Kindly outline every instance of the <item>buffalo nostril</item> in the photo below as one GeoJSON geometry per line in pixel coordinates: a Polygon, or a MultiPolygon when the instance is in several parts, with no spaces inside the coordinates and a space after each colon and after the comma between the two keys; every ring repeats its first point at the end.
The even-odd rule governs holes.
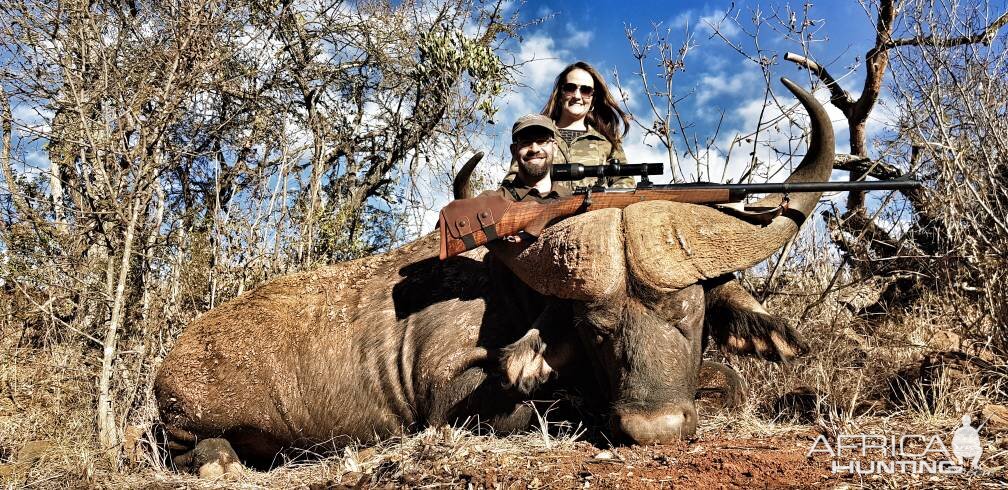
{"type": "Polygon", "coordinates": [[[695,407],[691,404],[667,406],[657,410],[617,412],[618,425],[620,430],[638,444],[656,444],[674,442],[692,437],[695,433],[697,425],[697,413],[695,407]]]}

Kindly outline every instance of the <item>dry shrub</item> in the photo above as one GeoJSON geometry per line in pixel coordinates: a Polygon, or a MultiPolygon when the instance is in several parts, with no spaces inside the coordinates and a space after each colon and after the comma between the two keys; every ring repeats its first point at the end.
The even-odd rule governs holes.
{"type": "Polygon", "coordinates": [[[0,479],[8,488],[50,486],[70,482],[85,485],[92,481],[97,465],[101,465],[95,437],[93,367],[85,364],[82,349],[76,344],[58,344],[46,349],[16,346],[13,341],[18,337],[5,335],[0,355],[0,437],[0,479]]]}
{"type": "MultiPolygon", "coordinates": [[[[812,347],[810,354],[789,365],[777,365],[754,359],[731,359],[751,385],[752,401],[740,417],[731,418],[730,428],[753,434],[773,435],[793,423],[811,424],[827,434],[858,433],[873,427],[889,434],[902,427],[928,433],[955,428],[964,413],[977,417],[985,404],[1005,402],[1006,361],[991,348],[992,327],[984,305],[953,290],[943,291],[925,290],[914,303],[888,306],[884,313],[863,316],[865,303],[877,305],[879,283],[857,279],[837,262],[834,254],[814,230],[807,236],[797,240],[780,276],[768,282],[765,274],[749,274],[743,279],[749,289],[758,292],[770,286],[766,306],[772,312],[793,321],[812,347]]],[[[727,422],[715,416],[716,425],[727,422]]]]}

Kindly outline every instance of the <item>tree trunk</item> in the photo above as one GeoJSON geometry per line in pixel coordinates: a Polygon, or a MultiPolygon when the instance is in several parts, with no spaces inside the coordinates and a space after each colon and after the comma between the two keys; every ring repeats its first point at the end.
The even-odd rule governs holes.
{"type": "Polygon", "coordinates": [[[159,183],[155,182],[156,205],[153,224],[152,223],[145,245],[142,287],[141,316],[145,321],[149,316],[151,299],[151,291],[154,287],[154,281],[155,274],[152,272],[154,256],[154,248],[160,235],[160,230],[164,220],[165,204],[165,194],[159,183]]]}
{"type": "MultiPolygon", "coordinates": [[[[850,149],[851,155],[867,158],[866,134],[865,131],[866,120],[856,121],[848,118],[849,127],[850,149]]],[[[865,213],[864,207],[865,191],[852,191],[848,193],[847,204],[847,212],[863,214],[865,213]]],[[[864,180],[866,174],[861,171],[852,171],[849,175],[849,180],[853,182],[864,180]]]]}
{"type": "Polygon", "coordinates": [[[33,218],[29,204],[21,192],[12,172],[10,161],[10,156],[12,140],[12,116],[9,98],[6,92],[0,86],[0,108],[2,120],[2,151],[0,151],[0,165],[2,165],[2,171],[17,212],[21,215],[20,220],[27,221],[33,218]]]}
{"type": "Polygon", "coordinates": [[[309,110],[309,126],[314,134],[314,140],[312,162],[312,171],[308,197],[307,214],[303,231],[303,235],[301,265],[306,268],[313,264],[314,246],[318,229],[318,216],[322,208],[321,197],[322,180],[326,169],[323,147],[324,143],[321,133],[322,129],[317,122],[319,116],[312,106],[309,110]]]}
{"type": "Polygon", "coordinates": [[[53,206],[53,218],[57,231],[61,236],[65,236],[68,231],[68,224],[65,220],[65,214],[63,202],[64,195],[61,177],[61,166],[58,161],[50,160],[50,184],[51,198],[53,206]]]}
{"type": "Polygon", "coordinates": [[[97,410],[99,441],[101,448],[107,451],[112,465],[118,467],[120,437],[115,410],[112,404],[111,382],[113,374],[113,366],[116,356],[118,335],[123,321],[125,305],[125,289],[129,276],[134,237],[142,205],[141,199],[135,198],[131,208],[129,221],[127,226],[113,302],[110,320],[103,343],[103,360],[99,383],[99,394],[97,410]]]}

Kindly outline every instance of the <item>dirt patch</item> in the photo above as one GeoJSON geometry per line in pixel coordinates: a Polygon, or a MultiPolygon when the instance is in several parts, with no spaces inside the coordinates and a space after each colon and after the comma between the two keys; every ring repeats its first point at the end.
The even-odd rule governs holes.
{"type": "Polygon", "coordinates": [[[624,474],[616,473],[603,474],[600,478],[603,482],[623,483],[629,488],[653,488],[658,484],[663,487],[667,483],[712,488],[720,486],[752,488],[757,487],[805,486],[826,480],[831,476],[827,470],[828,463],[817,462],[806,457],[807,444],[800,444],[792,439],[757,439],[753,440],[723,440],[699,442],[689,446],[671,447],[632,447],[624,457],[629,467],[624,474]]]}
{"type": "Polygon", "coordinates": [[[789,437],[757,439],[724,439],[701,441],[690,444],[624,447],[607,450],[579,441],[568,449],[536,450],[525,454],[501,453],[477,449],[468,454],[464,463],[452,465],[439,458],[426,465],[411,460],[408,464],[384,463],[372,475],[355,475],[317,488],[404,486],[448,486],[466,488],[612,488],[643,489],[676,487],[691,488],[770,488],[818,486],[829,480],[841,481],[829,472],[829,463],[825,458],[811,459],[805,456],[812,438],[789,437]]]}

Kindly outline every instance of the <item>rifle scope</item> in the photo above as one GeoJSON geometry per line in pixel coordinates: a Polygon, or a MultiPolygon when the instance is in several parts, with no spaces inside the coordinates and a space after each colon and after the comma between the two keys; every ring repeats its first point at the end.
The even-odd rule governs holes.
{"type": "Polygon", "coordinates": [[[632,176],[661,175],[665,169],[663,163],[651,163],[629,164],[612,162],[607,164],[597,165],[584,165],[579,163],[563,164],[554,164],[551,174],[552,181],[575,181],[590,177],[617,176],[632,176]]]}

